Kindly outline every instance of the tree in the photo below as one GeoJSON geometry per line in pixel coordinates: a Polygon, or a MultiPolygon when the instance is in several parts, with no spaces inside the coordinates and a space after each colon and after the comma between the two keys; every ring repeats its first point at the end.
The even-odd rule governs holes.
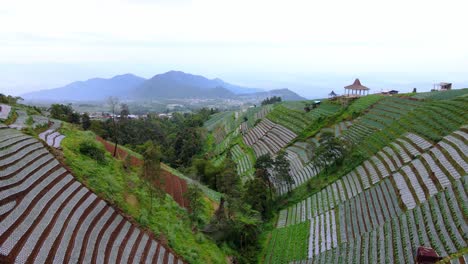
{"type": "Polygon", "coordinates": [[[128,118],[128,116],[130,113],[128,105],[124,103],[123,102],[120,106],[121,111],[120,112],[120,119],[123,120],[128,118]]]}
{"type": "Polygon", "coordinates": [[[79,124],[80,122],[80,115],[78,113],[74,112],[68,114],[67,121],[74,124],[79,124]]]}
{"type": "Polygon", "coordinates": [[[57,119],[64,121],[70,121],[70,117],[73,113],[73,109],[71,105],[57,104],[52,104],[49,110],[52,118],[57,119]]]}
{"type": "Polygon", "coordinates": [[[217,180],[217,190],[227,195],[228,203],[230,198],[239,198],[241,195],[240,191],[241,187],[241,183],[240,178],[236,170],[236,165],[232,160],[230,154],[228,154],[223,163],[222,168],[217,180]]]}
{"type": "Polygon", "coordinates": [[[202,220],[200,216],[204,207],[203,200],[203,193],[200,187],[196,184],[189,184],[187,191],[184,195],[185,197],[189,202],[189,217],[194,227],[199,225],[202,224],[202,220]]]}
{"type": "Polygon", "coordinates": [[[290,174],[290,165],[289,161],[286,157],[287,153],[284,151],[280,151],[276,157],[273,163],[274,167],[274,175],[277,182],[281,184],[286,184],[288,187],[288,191],[291,191],[292,185],[294,184],[294,180],[290,174]]]}
{"type": "Polygon", "coordinates": [[[199,152],[202,148],[202,143],[201,136],[196,128],[189,126],[184,129],[177,132],[176,138],[174,143],[174,147],[175,155],[177,158],[177,164],[181,166],[185,166],[189,165],[191,161],[193,156],[199,152]]]}
{"type": "Polygon", "coordinates": [[[321,134],[319,141],[320,145],[316,150],[315,155],[313,161],[318,167],[325,168],[325,171],[327,171],[329,167],[342,161],[345,155],[346,147],[346,143],[338,138],[336,138],[332,132],[325,132],[321,134]]]}
{"type": "Polygon", "coordinates": [[[413,93],[417,93],[417,88],[413,88],[412,94],[413,93]]]}
{"type": "Polygon", "coordinates": [[[115,116],[117,106],[119,102],[118,98],[112,96],[108,98],[108,103],[112,114],[111,118],[112,122],[113,134],[114,138],[113,139],[115,145],[114,146],[113,157],[116,157],[118,144],[118,127],[115,116]]]}
{"type": "Polygon", "coordinates": [[[271,180],[271,176],[269,171],[273,166],[273,161],[270,156],[269,154],[264,154],[257,158],[254,168],[256,169],[255,174],[256,177],[261,179],[267,184],[269,191],[271,201],[273,198],[273,185],[271,180]]]}
{"type": "Polygon", "coordinates": [[[11,105],[15,105],[20,101],[25,100],[21,97],[17,96],[5,95],[0,93],[0,103],[8,104],[11,105]]]}
{"type": "Polygon", "coordinates": [[[272,200],[267,194],[268,185],[266,183],[263,179],[257,177],[247,181],[245,184],[246,191],[244,192],[243,197],[244,203],[250,204],[252,208],[257,211],[261,214],[263,219],[268,219],[271,215],[271,204],[272,200]]]}
{"type": "Polygon", "coordinates": [[[88,113],[84,113],[81,118],[82,127],[84,130],[88,130],[91,126],[91,121],[88,113]]]}
{"type": "Polygon", "coordinates": [[[142,176],[146,181],[148,183],[151,195],[150,199],[151,206],[150,213],[152,213],[153,203],[152,205],[154,193],[155,188],[153,187],[155,183],[159,183],[159,190],[163,190],[163,184],[161,181],[161,176],[160,157],[161,159],[160,151],[157,146],[154,145],[152,141],[148,141],[145,145],[146,149],[143,154],[143,159],[144,163],[143,165],[142,176]]]}

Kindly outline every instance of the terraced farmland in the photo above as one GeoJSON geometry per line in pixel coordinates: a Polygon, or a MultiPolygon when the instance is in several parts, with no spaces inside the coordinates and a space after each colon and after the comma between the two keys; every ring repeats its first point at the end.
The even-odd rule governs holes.
{"type": "Polygon", "coordinates": [[[340,263],[347,261],[370,263],[412,263],[415,257],[415,249],[422,245],[433,247],[442,257],[446,257],[467,247],[467,222],[462,218],[463,210],[467,203],[467,176],[454,182],[455,188],[449,188],[445,191],[439,193],[428,201],[410,210],[359,236],[345,243],[341,243],[335,248],[318,254],[309,259],[307,263],[340,263]]]}
{"type": "Polygon", "coordinates": [[[401,117],[406,113],[420,106],[422,103],[405,99],[391,97],[387,97],[377,102],[365,115],[364,115],[353,122],[353,124],[342,136],[347,140],[356,143],[360,142],[367,136],[375,132],[383,129],[390,125],[401,117]]]}
{"type": "Polygon", "coordinates": [[[254,127],[257,120],[262,119],[273,109],[273,105],[264,105],[266,106],[256,107],[251,107],[246,110],[241,116],[242,122],[240,126],[242,134],[243,133],[247,133],[247,132],[250,128],[254,127]],[[242,120],[247,119],[247,122],[242,120]]]}
{"type": "Polygon", "coordinates": [[[33,263],[115,263],[117,259],[127,263],[183,263],[169,248],[154,239],[153,235],[137,227],[117,210],[98,197],[74,178],[37,140],[10,129],[0,129],[0,165],[2,169],[0,175],[0,262],[33,263]]]}
{"type": "Polygon", "coordinates": [[[366,110],[373,105],[384,98],[386,98],[384,96],[380,95],[370,95],[368,96],[360,97],[355,101],[351,104],[347,110],[347,112],[351,114],[351,115],[358,114],[366,110]]]}
{"type": "Polygon", "coordinates": [[[276,123],[285,127],[295,133],[298,134],[320,118],[330,116],[334,114],[340,110],[340,106],[331,103],[323,102],[319,107],[308,112],[290,109],[280,104],[274,107],[273,111],[270,112],[267,116],[267,118],[276,123]]]}
{"type": "Polygon", "coordinates": [[[455,98],[461,96],[466,96],[467,93],[468,95],[468,89],[464,88],[466,89],[460,89],[445,91],[436,91],[430,92],[418,93],[414,95],[411,96],[414,98],[421,99],[442,100],[446,100],[455,98]]]}
{"type": "Polygon", "coordinates": [[[231,149],[232,157],[233,161],[236,163],[237,169],[238,174],[244,176],[251,177],[253,174],[253,161],[252,161],[250,156],[238,145],[234,145],[231,149]]]}
{"type": "Polygon", "coordinates": [[[26,111],[22,110],[16,110],[17,117],[14,123],[10,125],[10,128],[14,128],[20,130],[23,128],[27,127],[26,120],[27,122],[28,115],[26,111]]]}
{"type": "Polygon", "coordinates": [[[234,112],[232,111],[226,111],[224,112],[220,112],[213,115],[212,115],[210,119],[204,123],[204,127],[209,131],[211,131],[215,129],[215,127],[225,122],[226,119],[229,119],[233,117],[234,112]]]}
{"type": "MultiPolygon", "coordinates": [[[[414,251],[420,245],[433,246],[441,256],[447,256],[467,247],[468,227],[466,220],[466,196],[468,177],[468,166],[467,162],[468,134],[464,126],[458,130],[446,136],[436,144],[413,133],[408,133],[394,141],[342,178],[301,202],[281,211],[277,223],[277,231],[307,222],[311,222],[308,243],[308,258],[310,262],[317,263],[341,262],[346,259],[358,262],[363,259],[368,263],[407,263],[414,258],[414,251]]],[[[287,257],[289,262],[298,260],[287,257]]]]}
{"type": "Polygon", "coordinates": [[[0,104],[0,119],[3,120],[7,119],[9,117],[11,110],[11,106],[4,104],[0,104]]]}
{"type": "Polygon", "coordinates": [[[244,141],[247,145],[252,147],[257,157],[268,153],[272,155],[276,154],[278,151],[284,147],[292,140],[296,137],[296,134],[284,127],[280,125],[274,123],[267,119],[265,119],[262,121],[244,135],[243,136],[244,141]]]}
{"type": "MultiPolygon", "coordinates": [[[[319,139],[322,133],[327,132],[334,133],[339,136],[351,125],[351,122],[347,121],[345,122],[341,122],[337,124],[330,128],[324,128],[314,137],[305,142],[298,141],[293,144],[285,149],[287,154],[286,158],[289,160],[291,168],[290,173],[294,180],[294,184],[292,185],[292,189],[296,188],[318,174],[322,169],[311,163],[312,157],[313,159],[315,149],[319,146],[319,139]]],[[[286,193],[287,191],[285,186],[276,186],[280,194],[286,193]]]]}
{"type": "Polygon", "coordinates": [[[45,142],[50,146],[59,149],[60,147],[61,142],[65,137],[65,136],[60,134],[60,133],[52,129],[50,129],[46,131],[40,134],[39,133],[39,138],[45,142]]]}

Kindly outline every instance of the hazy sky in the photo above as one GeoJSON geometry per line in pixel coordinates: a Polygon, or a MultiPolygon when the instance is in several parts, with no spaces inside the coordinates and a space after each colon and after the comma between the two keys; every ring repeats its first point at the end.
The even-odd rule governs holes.
{"type": "Polygon", "coordinates": [[[41,88],[53,88],[77,80],[83,80],[94,77],[106,77],[129,72],[145,77],[170,70],[181,70],[213,78],[218,77],[233,83],[268,88],[288,87],[307,95],[313,95],[319,87],[341,87],[351,82],[354,77],[368,76],[377,87],[379,78],[384,83],[404,82],[409,83],[432,82],[444,80],[465,83],[468,79],[468,41],[466,13],[468,1],[397,0],[389,1],[363,0],[326,1],[222,0],[127,0],[85,0],[75,1],[55,0],[1,1],[0,8],[0,92],[17,94],[41,88]]]}

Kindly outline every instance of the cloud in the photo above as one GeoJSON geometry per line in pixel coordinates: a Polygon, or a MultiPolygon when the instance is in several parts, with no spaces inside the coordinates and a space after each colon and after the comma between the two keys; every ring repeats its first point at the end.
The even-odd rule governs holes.
{"type": "MultiPolygon", "coordinates": [[[[465,12],[468,8],[466,0],[435,1],[407,0],[384,1],[366,0],[347,1],[335,0],[324,1],[294,0],[289,1],[265,0],[161,0],[157,1],[143,0],[94,1],[90,0],[73,1],[53,0],[17,0],[5,1],[0,6],[0,64],[58,65],[63,64],[75,64],[81,67],[99,63],[108,65],[109,74],[126,67],[112,65],[148,65],[158,69],[186,69],[216,76],[271,73],[271,81],[283,82],[277,73],[292,74],[309,74],[317,72],[335,72],[348,73],[371,72],[433,72],[468,71],[468,35],[463,34],[466,30],[465,12]]],[[[5,84],[5,80],[0,79],[0,85],[5,84]]]]}

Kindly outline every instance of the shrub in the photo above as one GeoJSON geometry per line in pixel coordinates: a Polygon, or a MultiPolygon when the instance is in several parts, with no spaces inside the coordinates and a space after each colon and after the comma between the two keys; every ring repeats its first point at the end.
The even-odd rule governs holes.
{"type": "Polygon", "coordinates": [[[105,163],[105,153],[103,149],[99,148],[97,144],[92,141],[88,140],[80,143],[79,148],[80,153],[81,153],[95,160],[100,163],[105,163]]]}

